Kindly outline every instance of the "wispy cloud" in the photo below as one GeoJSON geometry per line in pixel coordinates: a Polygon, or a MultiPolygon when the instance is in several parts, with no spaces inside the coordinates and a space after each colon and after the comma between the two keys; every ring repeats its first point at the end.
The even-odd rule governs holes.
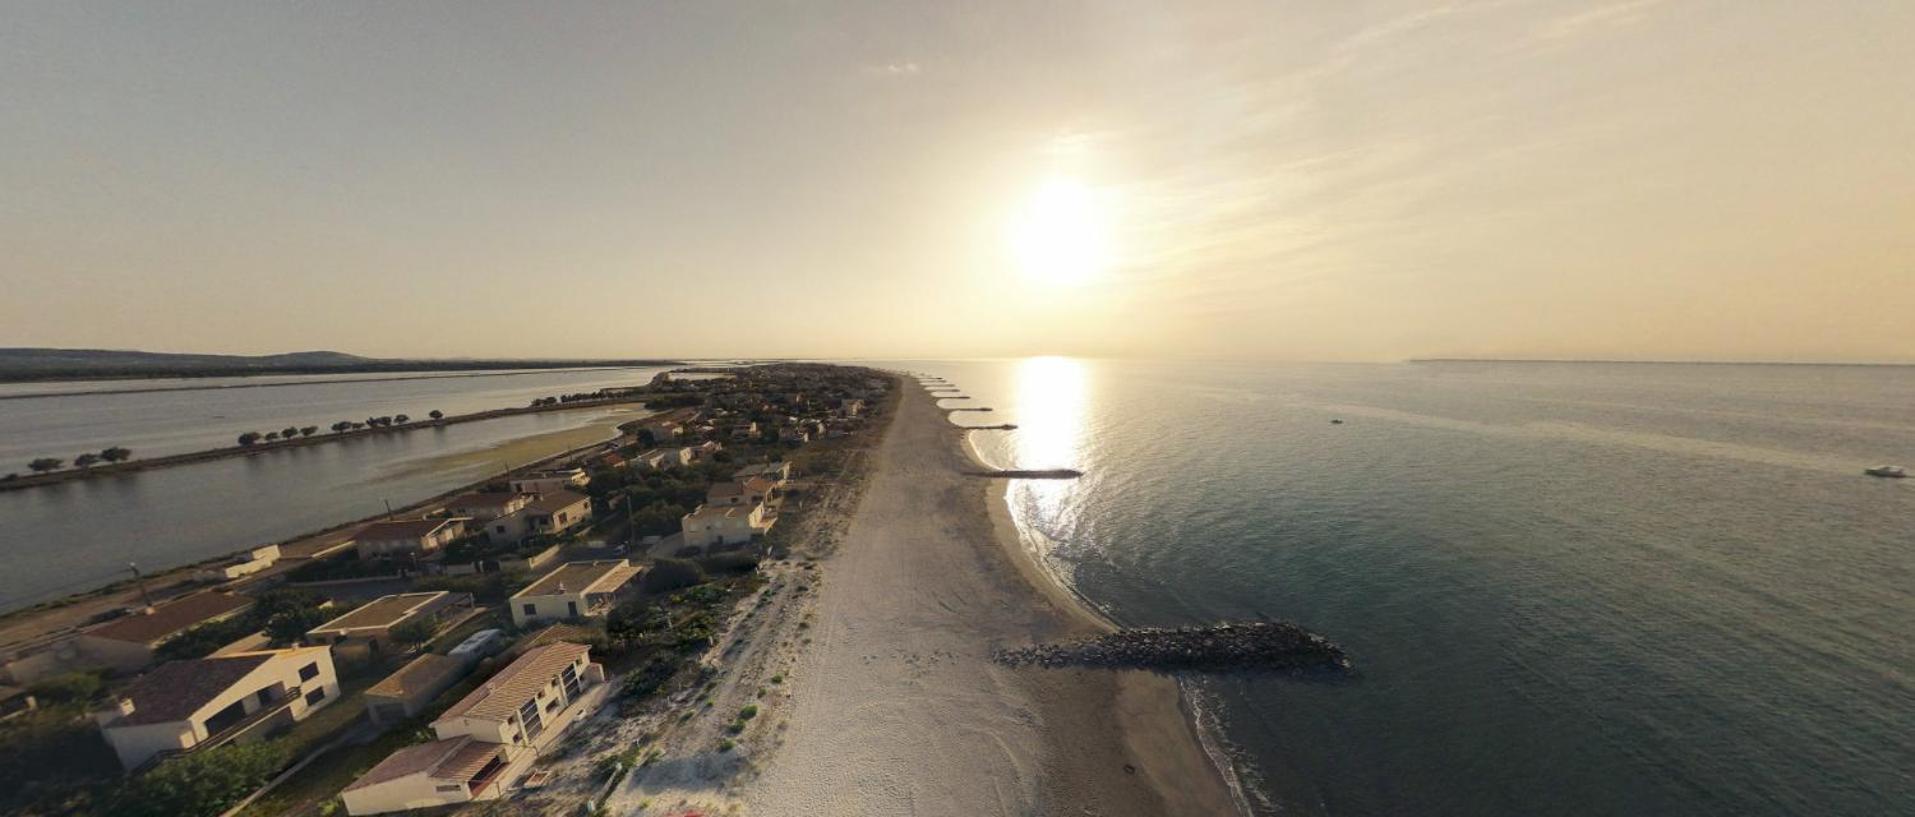
{"type": "Polygon", "coordinates": [[[1534,33],[1534,39],[1540,42],[1554,42],[1633,25],[1645,19],[1655,7],[1663,4],[1664,0],[1625,0],[1561,16],[1545,22],[1534,33]]]}
{"type": "Polygon", "coordinates": [[[885,63],[868,65],[864,67],[865,73],[880,76],[903,78],[915,76],[921,73],[921,65],[915,61],[896,61],[885,63]]]}

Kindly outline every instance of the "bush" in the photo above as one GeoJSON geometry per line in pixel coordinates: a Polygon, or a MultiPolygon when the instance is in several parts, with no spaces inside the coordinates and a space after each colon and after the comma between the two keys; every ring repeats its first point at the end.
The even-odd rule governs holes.
{"type": "Polygon", "coordinates": [[[57,703],[85,704],[95,699],[102,687],[102,682],[98,674],[90,672],[73,672],[46,678],[30,686],[30,691],[42,704],[57,703]]]}
{"type": "Polygon", "coordinates": [[[133,780],[124,788],[110,812],[118,817],[174,817],[178,815],[217,815],[259,787],[287,762],[283,749],[271,743],[246,745],[230,745],[167,760],[146,774],[133,780]]]}
{"type": "Polygon", "coordinates": [[[713,554],[697,560],[696,564],[707,574],[739,575],[751,572],[756,569],[760,561],[760,556],[746,551],[734,551],[725,553],[713,554]]]}
{"type": "Polygon", "coordinates": [[[671,558],[662,558],[655,561],[651,568],[645,572],[641,585],[644,591],[654,594],[664,593],[701,584],[706,580],[703,569],[693,562],[671,558]]]}

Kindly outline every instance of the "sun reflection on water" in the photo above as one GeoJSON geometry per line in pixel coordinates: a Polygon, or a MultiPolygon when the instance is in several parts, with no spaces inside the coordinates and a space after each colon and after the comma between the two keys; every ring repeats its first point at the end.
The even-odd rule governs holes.
{"type": "MultiPolygon", "coordinates": [[[[1016,421],[1019,428],[1014,433],[1014,467],[1021,469],[1082,468],[1080,460],[1084,454],[1088,371],[1082,361],[1064,357],[1035,357],[1019,362],[1016,373],[1016,421]]],[[[1011,489],[1012,505],[1031,532],[1043,534],[1053,545],[1067,536],[1072,525],[1072,501],[1079,487],[1076,480],[1016,480],[1011,489]]]]}

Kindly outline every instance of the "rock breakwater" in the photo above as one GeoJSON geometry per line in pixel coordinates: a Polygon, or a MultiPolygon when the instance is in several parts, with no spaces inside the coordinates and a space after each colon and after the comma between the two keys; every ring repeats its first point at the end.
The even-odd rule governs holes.
{"type": "Polygon", "coordinates": [[[1297,673],[1350,671],[1353,666],[1341,648],[1323,637],[1288,622],[1255,622],[1223,624],[1209,627],[1166,629],[1130,629],[1082,640],[997,650],[992,657],[1001,664],[1018,666],[1217,671],[1236,670],[1272,670],[1297,673]]]}

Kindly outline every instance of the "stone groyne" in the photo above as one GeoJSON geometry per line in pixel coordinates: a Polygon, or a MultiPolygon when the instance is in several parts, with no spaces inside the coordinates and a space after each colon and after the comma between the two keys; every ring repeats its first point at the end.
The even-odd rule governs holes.
{"type": "Polygon", "coordinates": [[[1218,671],[1233,670],[1272,670],[1290,672],[1350,672],[1352,664],[1340,647],[1324,638],[1288,622],[1250,622],[1195,628],[1159,629],[1129,629],[1081,640],[998,650],[993,657],[997,662],[1011,666],[1035,666],[1047,668],[1084,667],[1091,668],[1218,671]]]}

